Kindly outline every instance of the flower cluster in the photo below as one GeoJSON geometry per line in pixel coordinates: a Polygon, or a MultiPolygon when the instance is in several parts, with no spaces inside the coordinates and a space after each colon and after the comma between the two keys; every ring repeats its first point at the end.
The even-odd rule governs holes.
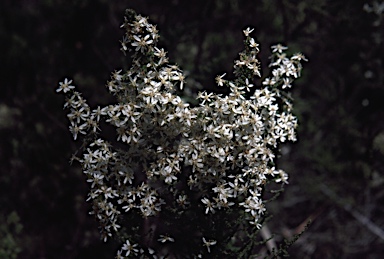
{"type": "MultiPolygon", "coordinates": [[[[244,30],[245,48],[234,65],[236,81],[225,80],[225,74],[216,78],[218,86],[225,86],[229,88],[228,96],[201,91],[198,95],[199,106],[192,107],[176,94],[176,88],[182,89],[185,83],[184,74],[180,68],[169,63],[165,50],[157,47],[159,36],[156,27],[149,23],[148,19],[128,10],[123,27],[126,33],[121,43],[123,53],[132,52],[132,67],[127,71],[114,71],[106,88],[118,99],[115,104],[91,109],[83,97],[67,79],[57,88],[68,95],[64,108],[69,109],[70,130],[75,140],[81,135],[86,135],[86,143],[79,160],[91,188],[88,199],[93,205],[93,213],[100,224],[102,238],[106,240],[122,228],[124,216],[133,213],[140,213],[145,220],[158,215],[176,205],[179,214],[190,208],[199,208],[202,217],[233,208],[239,209],[250,223],[260,229],[262,218],[266,210],[262,194],[265,185],[270,182],[281,184],[288,183],[288,175],[282,170],[274,168],[279,143],[296,140],[297,119],[292,113],[292,98],[284,89],[291,87],[293,80],[300,76],[301,61],[306,59],[300,53],[287,58],[284,45],[272,46],[272,75],[264,79],[261,87],[254,87],[253,76],[261,76],[257,55],[259,51],[258,44],[250,37],[251,29],[244,30]],[[100,137],[101,121],[111,125],[116,129],[116,138],[108,141],[100,137]]],[[[143,254],[156,256],[161,253],[130,235],[118,253],[119,258],[143,254]]],[[[198,232],[202,249],[196,252],[196,256],[203,251],[210,252],[218,242],[211,237],[198,232]]],[[[159,230],[155,239],[162,244],[177,242],[177,238],[159,230]]]]}

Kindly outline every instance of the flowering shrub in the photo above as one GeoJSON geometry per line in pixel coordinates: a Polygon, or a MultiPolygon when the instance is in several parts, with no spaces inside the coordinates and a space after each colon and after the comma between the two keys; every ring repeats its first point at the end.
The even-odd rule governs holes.
{"type": "Polygon", "coordinates": [[[107,85],[109,92],[116,97],[116,104],[92,108],[72,84],[72,80],[65,79],[56,91],[68,95],[64,108],[69,109],[70,130],[75,140],[85,134],[81,155],[77,158],[90,185],[88,199],[93,205],[92,213],[99,223],[102,239],[106,241],[115,234],[123,243],[116,258],[130,257],[157,258],[163,256],[186,258],[200,258],[205,254],[228,256],[252,254],[257,243],[256,232],[261,228],[266,212],[264,196],[265,187],[270,183],[282,185],[288,182],[288,176],[283,170],[275,168],[275,161],[280,143],[296,140],[297,119],[292,113],[292,99],[288,91],[294,80],[300,76],[301,61],[306,59],[301,53],[288,57],[285,53],[286,47],[279,44],[272,47],[271,76],[264,79],[260,87],[254,87],[254,77],[260,77],[260,68],[257,56],[259,49],[255,40],[249,36],[253,29],[244,30],[245,48],[234,65],[235,81],[226,80],[225,74],[215,78],[218,86],[229,88],[229,95],[200,92],[197,97],[200,105],[193,107],[176,94],[177,88],[183,89],[186,77],[178,66],[169,64],[166,51],[157,47],[159,36],[156,26],[150,24],[146,18],[128,10],[122,27],[127,31],[121,43],[123,53],[132,52],[132,65],[128,71],[115,71],[107,85]],[[116,138],[108,140],[100,136],[101,128],[109,124],[116,129],[116,138]]]}

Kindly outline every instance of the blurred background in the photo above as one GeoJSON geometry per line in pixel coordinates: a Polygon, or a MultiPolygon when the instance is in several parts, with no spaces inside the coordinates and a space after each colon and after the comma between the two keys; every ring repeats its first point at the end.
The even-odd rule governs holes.
{"type": "Polygon", "coordinates": [[[301,51],[310,61],[304,65],[303,74],[294,87],[295,112],[300,121],[299,142],[282,147],[284,155],[278,161],[279,166],[290,174],[290,183],[283,194],[268,206],[274,217],[267,225],[276,236],[276,241],[300,231],[307,220],[312,219],[310,227],[289,250],[291,258],[382,258],[384,248],[384,2],[377,1],[307,0],[207,0],[185,1],[177,0],[135,1],[79,0],[75,1],[53,0],[1,0],[0,5],[0,258],[111,258],[118,248],[112,241],[105,244],[100,241],[96,222],[88,213],[90,205],[85,202],[88,187],[78,165],[68,164],[72,154],[81,143],[75,143],[71,138],[65,111],[62,110],[63,96],[55,93],[58,83],[66,77],[73,78],[75,83],[91,105],[108,103],[111,99],[104,87],[112,71],[127,67],[129,59],[120,52],[120,40],[124,32],[120,28],[126,8],[133,8],[157,24],[160,31],[160,45],[168,50],[171,61],[178,64],[188,75],[186,92],[192,94],[201,89],[214,90],[214,76],[232,72],[233,61],[242,49],[243,39],[242,30],[249,26],[256,28],[252,35],[261,45],[260,59],[265,70],[268,63],[270,45],[280,42],[289,46],[291,53],[301,51]]]}

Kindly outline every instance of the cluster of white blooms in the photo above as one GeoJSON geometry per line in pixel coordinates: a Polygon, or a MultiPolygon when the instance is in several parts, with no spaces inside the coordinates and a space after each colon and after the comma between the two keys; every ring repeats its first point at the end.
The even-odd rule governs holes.
{"type": "MultiPolygon", "coordinates": [[[[229,95],[200,92],[197,97],[200,103],[197,107],[192,107],[176,94],[176,88],[182,88],[185,82],[183,72],[177,66],[168,64],[167,53],[156,45],[159,37],[156,27],[145,18],[128,10],[124,25],[126,33],[121,43],[123,52],[132,52],[132,66],[127,72],[115,71],[107,85],[108,90],[118,99],[115,104],[91,109],[81,95],[67,79],[59,85],[58,91],[62,91],[68,95],[65,105],[69,110],[70,129],[75,140],[82,134],[88,138],[79,161],[91,187],[88,199],[93,203],[93,213],[99,222],[102,237],[105,241],[121,228],[121,218],[130,213],[138,212],[145,218],[158,215],[164,207],[176,204],[185,209],[194,201],[200,204],[202,216],[235,207],[243,210],[249,222],[260,228],[260,221],[266,209],[262,196],[263,187],[270,181],[280,184],[287,183],[288,177],[285,172],[274,167],[279,143],[296,140],[297,119],[292,113],[292,97],[283,89],[290,88],[294,79],[300,76],[301,66],[300,62],[305,59],[301,53],[288,58],[284,51],[286,47],[278,45],[272,47],[272,76],[264,79],[261,87],[254,87],[253,78],[260,75],[258,56],[258,44],[249,36],[251,29],[244,30],[246,47],[234,65],[236,80],[230,81],[224,78],[225,74],[216,78],[217,85],[229,87],[229,95]],[[116,129],[116,139],[108,141],[99,136],[101,121],[111,125],[116,129]],[[180,190],[183,181],[189,190],[197,194],[195,200],[180,190]],[[173,193],[174,201],[169,204],[163,193],[173,193]]],[[[145,253],[155,256],[156,252],[151,247],[142,247],[138,240],[127,239],[118,254],[118,258],[145,253]]],[[[210,252],[217,241],[201,236],[201,246],[210,252]]],[[[155,238],[161,243],[174,242],[175,238],[163,233],[155,238]]]]}

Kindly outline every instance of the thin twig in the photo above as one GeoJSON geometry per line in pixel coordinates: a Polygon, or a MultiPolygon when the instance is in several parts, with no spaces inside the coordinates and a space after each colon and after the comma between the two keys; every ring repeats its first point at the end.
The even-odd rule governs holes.
{"type": "Polygon", "coordinates": [[[261,237],[262,235],[263,240],[269,240],[266,243],[266,245],[269,251],[272,252],[274,250],[278,250],[275,240],[272,236],[272,235],[267,225],[265,224],[264,224],[260,231],[261,237]]]}
{"type": "Polygon", "coordinates": [[[367,227],[371,232],[379,237],[383,240],[384,240],[384,231],[367,217],[360,213],[350,205],[345,205],[342,201],[342,200],[339,196],[324,185],[321,185],[320,188],[323,193],[327,196],[331,198],[334,202],[348,212],[358,221],[363,225],[367,227]]]}

